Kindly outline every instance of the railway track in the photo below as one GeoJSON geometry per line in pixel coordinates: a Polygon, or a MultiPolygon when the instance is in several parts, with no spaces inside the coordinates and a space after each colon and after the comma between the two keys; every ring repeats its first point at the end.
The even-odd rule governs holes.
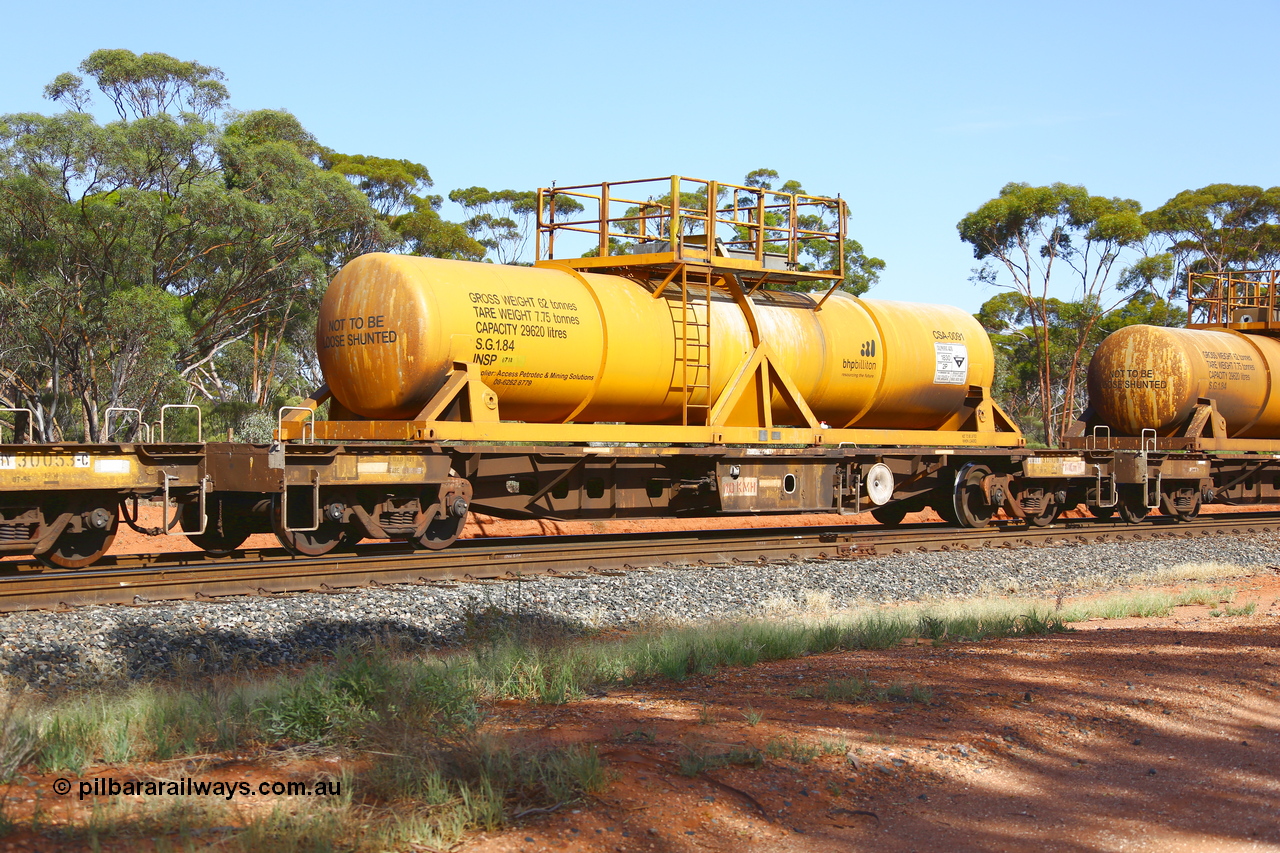
{"type": "Polygon", "coordinates": [[[388,584],[485,583],[642,570],[648,568],[703,568],[721,565],[800,559],[849,559],[915,551],[969,550],[996,547],[1032,547],[1065,542],[1116,542],[1229,534],[1242,535],[1280,531],[1280,513],[1251,512],[1213,515],[1182,523],[1159,517],[1139,526],[1092,519],[1062,521],[1043,529],[1013,523],[975,530],[928,523],[887,529],[879,525],[694,531],[629,535],[551,536],[462,540],[446,551],[426,552],[381,545],[358,547],[354,553],[312,558],[292,556],[280,549],[246,550],[232,558],[216,559],[190,552],[106,558],[89,571],[53,571],[25,561],[5,563],[0,581],[0,612],[39,609],[60,609],[99,604],[144,604],[157,601],[336,590],[388,584]]]}

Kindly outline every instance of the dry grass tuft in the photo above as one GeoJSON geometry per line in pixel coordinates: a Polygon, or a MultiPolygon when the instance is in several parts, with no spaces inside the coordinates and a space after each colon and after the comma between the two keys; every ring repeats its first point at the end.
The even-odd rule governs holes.
{"type": "Polygon", "coordinates": [[[1191,562],[1155,569],[1136,576],[1136,580],[1151,583],[1177,583],[1187,581],[1205,582],[1246,577],[1256,574],[1260,567],[1247,567],[1234,564],[1206,561],[1208,562],[1191,562]]]}

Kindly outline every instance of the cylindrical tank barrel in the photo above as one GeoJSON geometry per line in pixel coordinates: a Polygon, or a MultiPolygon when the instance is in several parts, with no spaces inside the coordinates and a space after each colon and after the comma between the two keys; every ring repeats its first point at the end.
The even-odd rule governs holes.
{"type": "MultiPolygon", "coordinates": [[[[742,309],[724,292],[713,287],[708,309],[705,285],[690,285],[687,300],[673,283],[660,297],[630,278],[577,272],[566,267],[518,267],[371,253],[351,261],[333,280],[321,304],[316,338],[320,364],[335,399],[356,416],[381,419],[412,419],[439,389],[455,361],[471,362],[497,394],[502,419],[535,422],[680,423],[686,392],[694,405],[709,406],[726,387],[752,350],[752,335],[742,309]]],[[[759,335],[819,419],[834,427],[935,429],[963,407],[970,385],[990,386],[994,356],[987,336],[971,316],[956,308],[833,296],[816,312],[816,299],[806,294],[759,291],[751,297],[759,335]]],[[[780,396],[774,397],[775,424],[796,425],[780,396]]]]}
{"type": "Polygon", "coordinates": [[[1280,340],[1227,330],[1210,331],[1136,325],[1119,329],[1099,345],[1088,369],[1089,401],[1099,420],[1121,435],[1139,435],[1143,429],[1154,429],[1159,436],[1173,435],[1186,424],[1200,398],[1212,398],[1225,421],[1230,438],[1280,438],[1280,392],[1273,377],[1280,368],[1280,340]]]}

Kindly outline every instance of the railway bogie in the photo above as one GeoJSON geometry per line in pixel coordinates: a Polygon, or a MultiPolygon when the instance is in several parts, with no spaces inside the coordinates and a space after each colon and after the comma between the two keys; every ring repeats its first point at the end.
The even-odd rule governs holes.
{"type": "Polygon", "coordinates": [[[79,568],[92,564],[110,548],[121,522],[137,524],[123,507],[126,499],[160,497],[173,507],[193,499],[203,488],[200,471],[205,445],[31,444],[0,445],[0,554],[32,554],[47,564],[64,568],[79,568]]]}
{"type": "Polygon", "coordinates": [[[216,445],[210,455],[215,494],[206,516],[206,532],[220,538],[221,550],[237,545],[254,532],[272,532],[286,549],[298,555],[319,556],[368,538],[402,540],[431,550],[445,547],[457,538],[471,504],[470,483],[451,473],[451,457],[436,445],[388,445],[366,446],[305,444],[272,446],[216,445]]]}

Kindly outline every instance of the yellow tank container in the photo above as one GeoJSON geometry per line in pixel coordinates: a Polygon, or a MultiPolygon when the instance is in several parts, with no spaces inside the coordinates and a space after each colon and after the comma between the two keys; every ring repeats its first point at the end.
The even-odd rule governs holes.
{"type": "Polygon", "coordinates": [[[1280,393],[1275,393],[1275,372],[1280,369],[1280,342],[1273,339],[1226,330],[1210,331],[1136,325],[1118,330],[1100,344],[1088,368],[1089,401],[1099,420],[1121,435],[1140,435],[1143,429],[1153,429],[1161,436],[1173,435],[1186,423],[1200,398],[1212,398],[1225,420],[1229,438],[1280,438],[1280,393]]]}
{"type": "MultiPolygon", "coordinates": [[[[689,385],[711,385],[694,392],[692,403],[714,401],[750,353],[752,342],[745,316],[727,294],[712,294],[709,329],[706,304],[692,304],[686,328],[679,294],[655,299],[649,290],[628,278],[577,272],[557,267],[517,267],[371,253],[351,261],[334,279],[321,305],[317,333],[319,361],[334,398],[347,410],[369,419],[412,419],[441,386],[454,361],[472,362],[497,395],[502,419],[544,423],[575,422],[679,423],[682,417],[685,340],[689,341],[689,385]]],[[[934,429],[962,408],[970,385],[990,386],[994,360],[988,338],[973,317],[956,308],[834,296],[817,312],[808,294],[757,292],[752,300],[762,340],[771,346],[776,364],[790,376],[817,417],[834,427],[934,429]]],[[[785,426],[792,420],[780,398],[774,398],[775,423],[785,426]]]]}

